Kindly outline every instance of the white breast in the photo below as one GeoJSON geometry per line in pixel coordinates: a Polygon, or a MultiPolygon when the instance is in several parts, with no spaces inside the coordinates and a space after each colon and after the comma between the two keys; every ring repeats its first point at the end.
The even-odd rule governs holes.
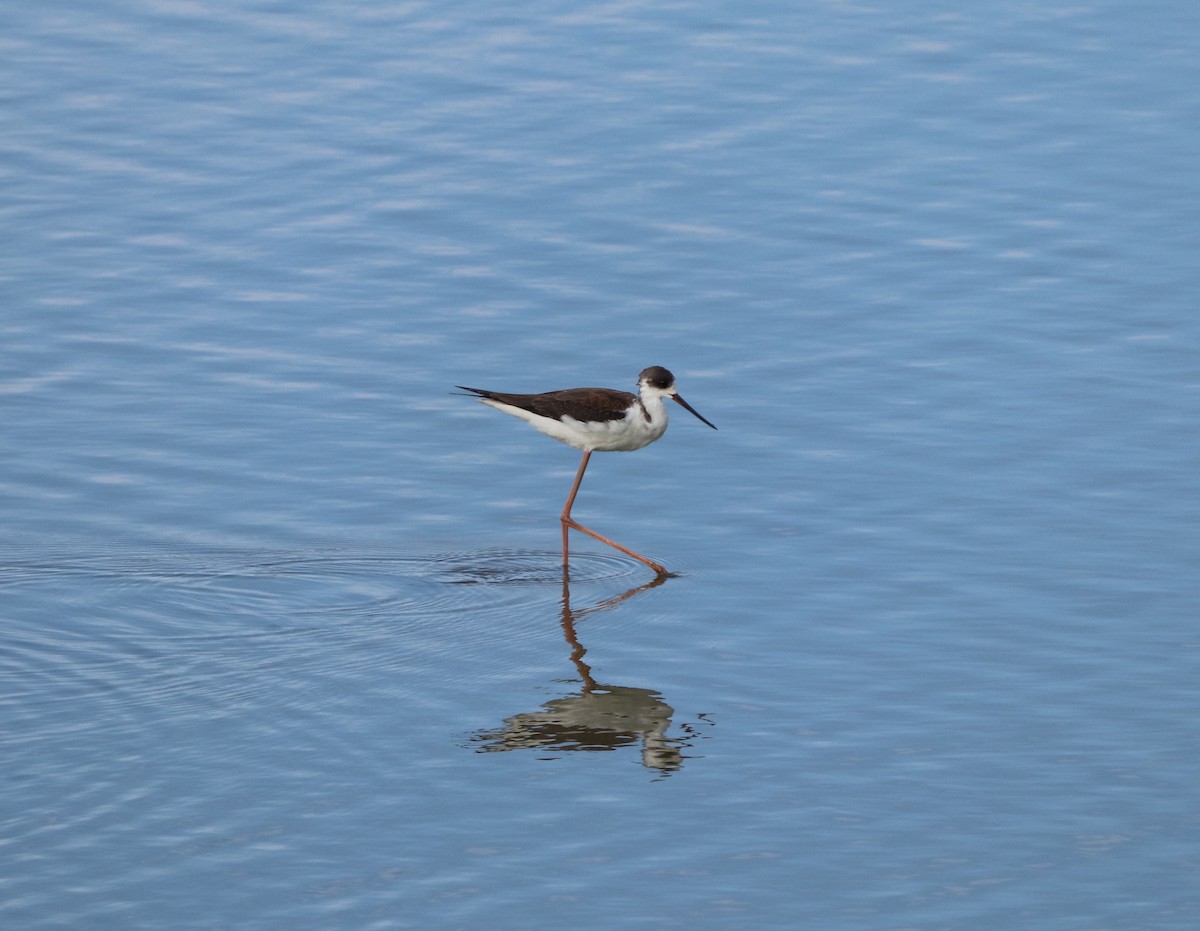
{"type": "Polygon", "coordinates": [[[623,419],[603,422],[581,422],[569,417],[564,418],[562,425],[573,438],[562,440],[577,448],[599,451],[630,451],[639,449],[659,439],[667,428],[666,412],[660,402],[657,417],[651,408],[651,419],[647,420],[639,407],[627,412],[623,419]]]}

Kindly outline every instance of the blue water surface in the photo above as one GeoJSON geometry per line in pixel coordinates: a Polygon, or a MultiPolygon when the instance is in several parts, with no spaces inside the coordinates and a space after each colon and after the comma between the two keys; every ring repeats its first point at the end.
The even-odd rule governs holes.
{"type": "Polygon", "coordinates": [[[387,4],[70,0],[11,9],[0,33],[0,760],[0,926],[25,929],[701,929],[1183,931],[1200,925],[1200,488],[1200,182],[1200,12],[1190,3],[680,3],[387,4]],[[667,579],[581,535],[563,573],[558,518],[579,454],[463,397],[453,384],[526,392],[593,384],[628,389],[650,364],[666,365],[715,433],[679,409],[665,439],[635,454],[593,456],[574,516],[673,570],[667,579]]]}

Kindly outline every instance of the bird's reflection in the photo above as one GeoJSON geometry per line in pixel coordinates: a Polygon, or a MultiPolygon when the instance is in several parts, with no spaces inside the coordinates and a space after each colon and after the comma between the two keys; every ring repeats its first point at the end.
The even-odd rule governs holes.
{"type": "MultiPolygon", "coordinates": [[[[546,702],[539,710],[517,714],[504,720],[503,727],[481,731],[474,736],[480,752],[532,749],[560,751],[583,750],[609,750],[640,744],[643,765],[666,775],[681,769],[684,758],[682,751],[687,742],[666,736],[675,712],[656,690],[597,683],[584,659],[587,652],[577,636],[576,623],[592,614],[613,608],[647,590],[663,584],[668,577],[662,576],[587,608],[572,609],[569,571],[564,567],[563,576],[561,623],[565,638],[571,649],[570,658],[579,674],[580,689],[577,693],[546,702]]],[[[690,735],[694,728],[684,727],[690,735]]]]}

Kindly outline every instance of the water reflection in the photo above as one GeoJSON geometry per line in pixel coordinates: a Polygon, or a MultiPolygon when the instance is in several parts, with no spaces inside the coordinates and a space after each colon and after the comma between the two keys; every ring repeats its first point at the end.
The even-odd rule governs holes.
{"type": "Polygon", "coordinates": [[[664,575],[586,608],[576,609],[572,607],[569,570],[564,566],[562,579],[561,624],[567,644],[572,648],[569,657],[579,676],[580,686],[578,692],[546,702],[536,711],[524,712],[506,718],[502,727],[479,731],[473,738],[479,752],[531,749],[556,752],[581,750],[606,751],[640,744],[642,764],[666,776],[680,770],[686,757],[683,752],[699,734],[693,725],[680,725],[685,737],[667,737],[675,710],[663,700],[661,693],[651,689],[598,683],[584,659],[587,652],[577,634],[577,623],[595,613],[615,607],[645,591],[663,584],[669,577],[664,575]]]}

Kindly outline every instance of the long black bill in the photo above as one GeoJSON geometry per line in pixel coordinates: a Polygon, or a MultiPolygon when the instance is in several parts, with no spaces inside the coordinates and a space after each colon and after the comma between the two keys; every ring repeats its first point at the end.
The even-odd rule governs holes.
{"type": "Polygon", "coordinates": [[[717,429],[714,424],[713,424],[701,415],[685,401],[682,397],[677,394],[672,395],[672,396],[676,402],[677,402],[701,421],[715,430],[717,429]]]}

